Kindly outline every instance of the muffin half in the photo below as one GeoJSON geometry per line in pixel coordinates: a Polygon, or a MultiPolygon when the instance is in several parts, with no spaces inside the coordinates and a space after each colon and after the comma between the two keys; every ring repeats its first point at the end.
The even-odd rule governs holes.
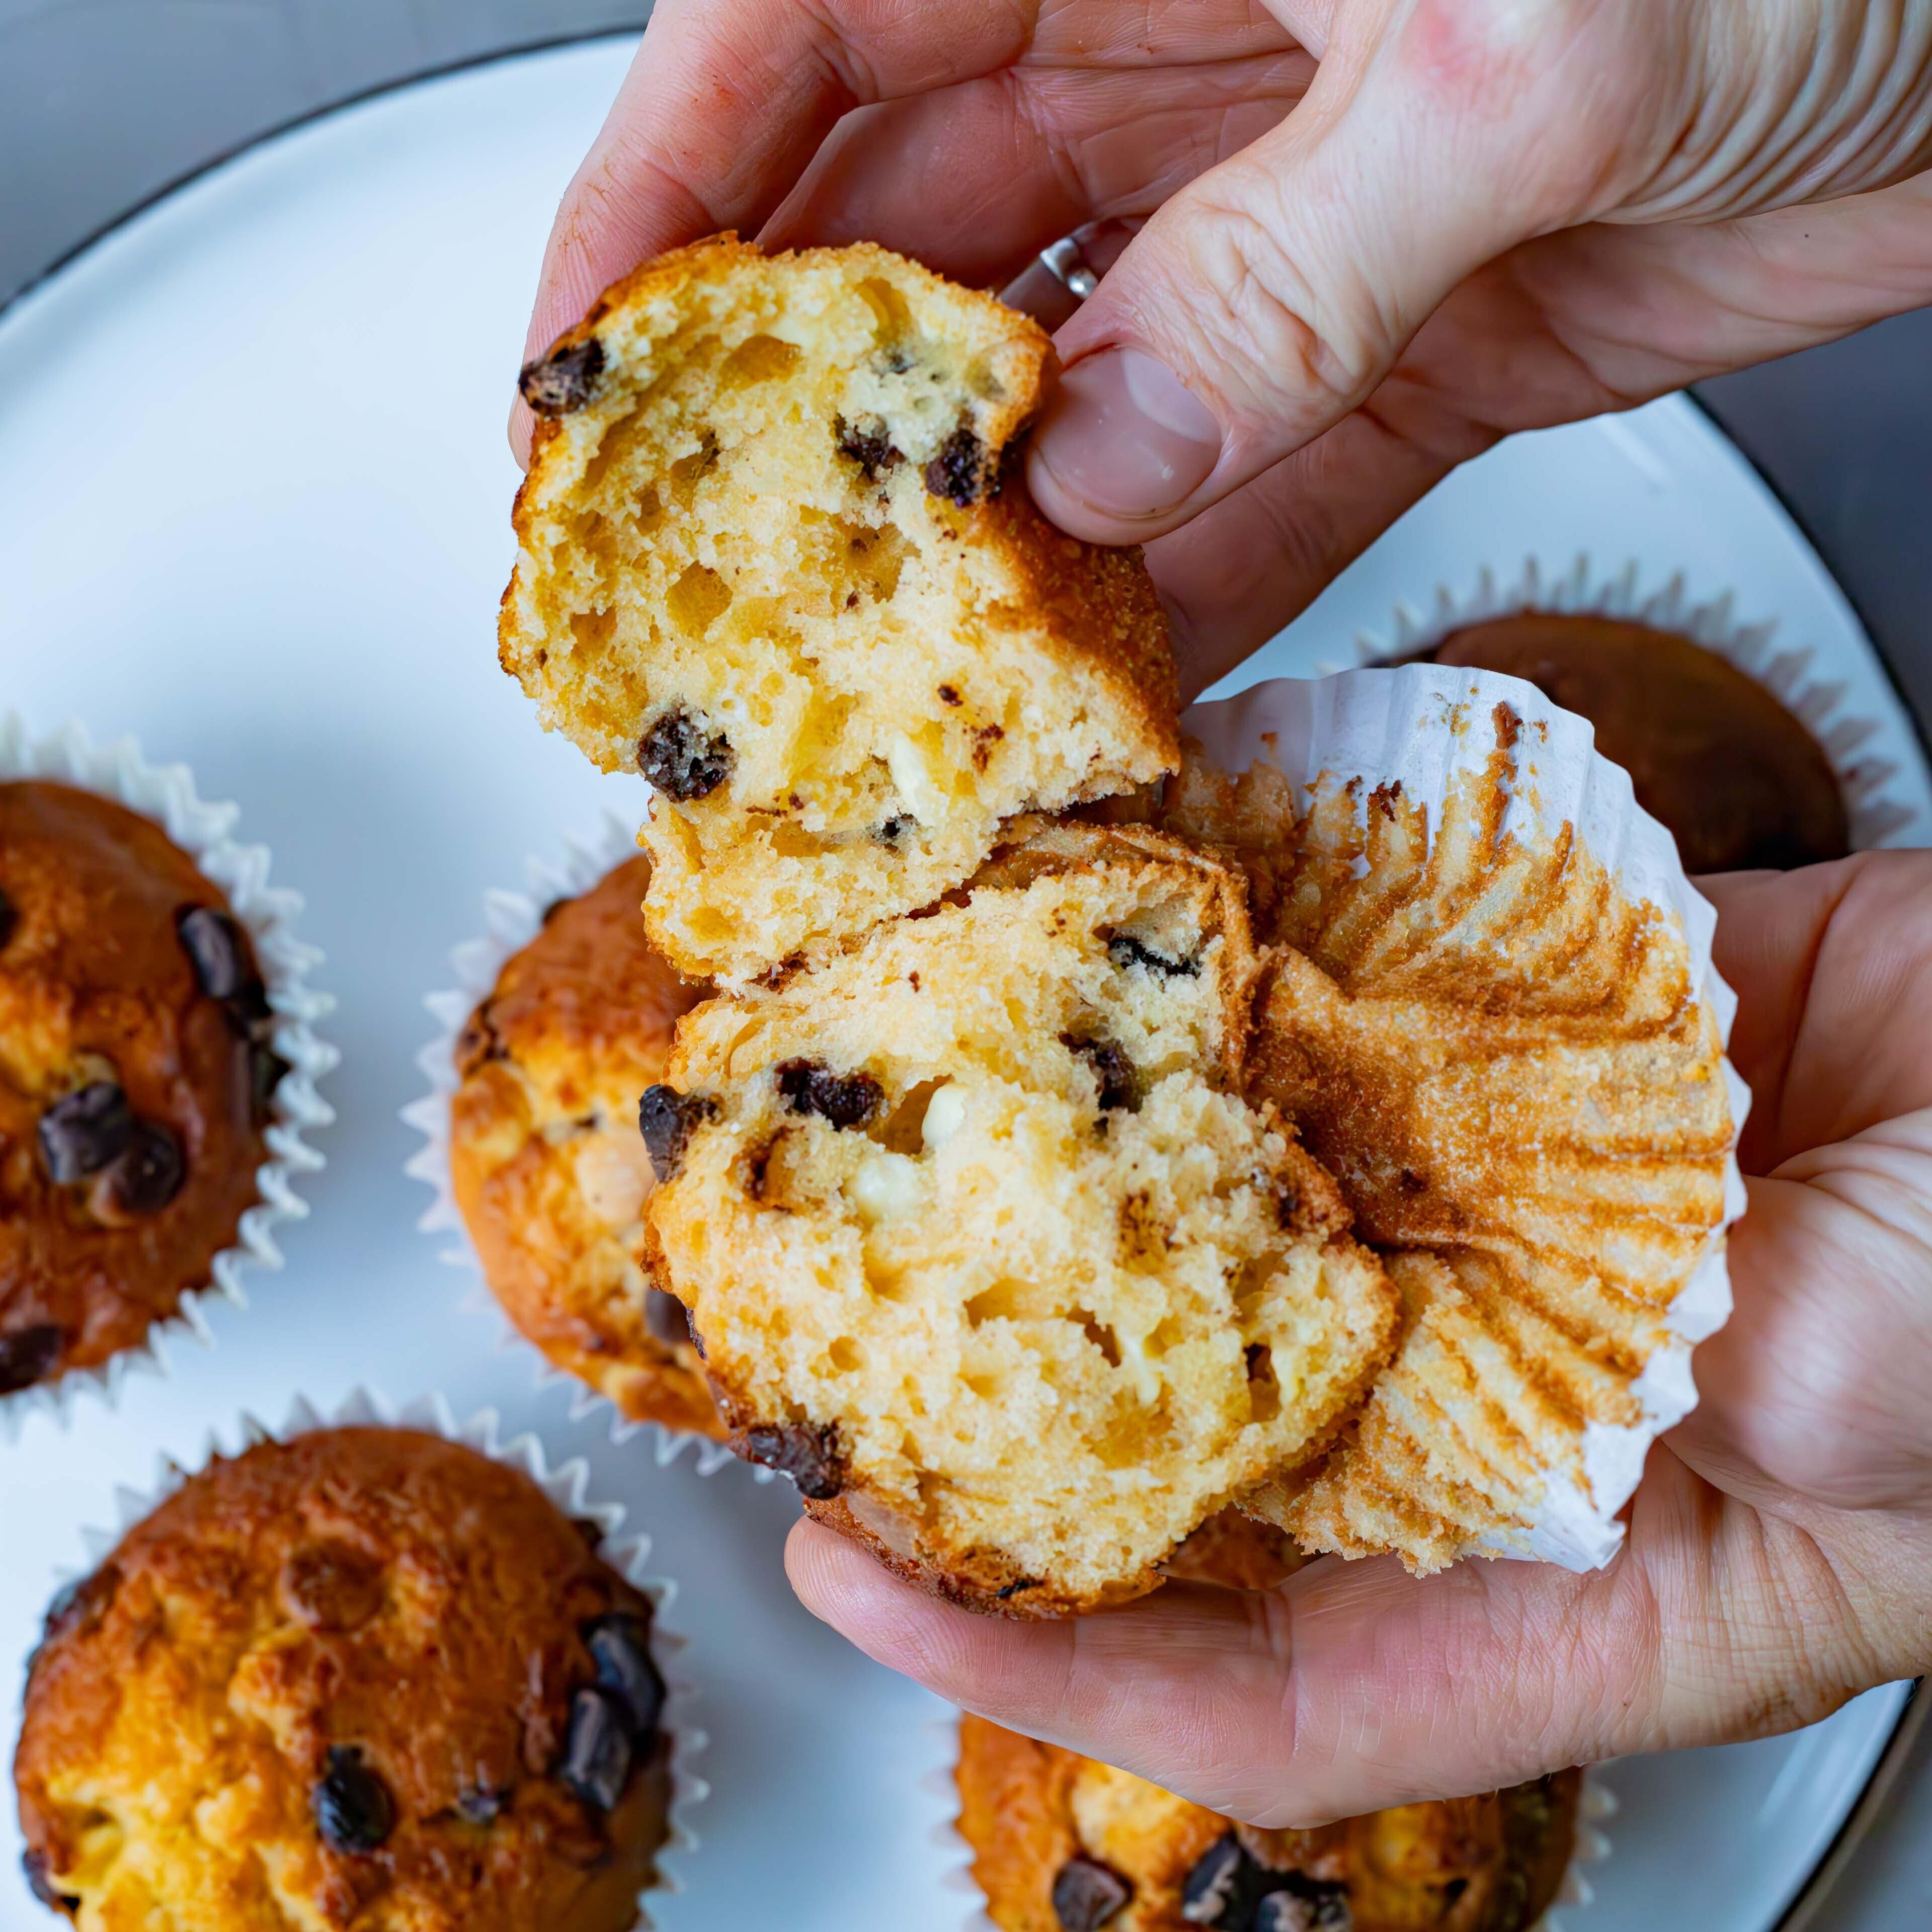
{"type": "Polygon", "coordinates": [[[766,257],[728,235],[666,256],[619,283],[524,380],[540,422],[514,518],[520,549],[500,617],[500,658],[540,708],[603,769],[642,771],[658,793],[643,837],[656,863],[646,908],[653,939],[688,974],[737,982],[828,938],[928,903],[972,873],[1013,814],[1100,796],[1151,778],[1175,762],[1174,681],[1162,614],[1138,553],[1084,546],[1049,526],[1032,506],[1008,454],[1037,406],[1051,345],[1030,320],[869,244],[766,257]]]}
{"type": "Polygon", "coordinates": [[[740,1451],[794,1474],[813,1514],[860,1538],[893,1568],[960,1602],[1012,1616],[1050,1616],[1124,1599],[1155,1586],[1157,1564],[1207,1517],[1257,1483],[1316,1453],[1387,1352],[1394,1304],[1379,1266],[1352,1240],[1336,1190],[1272,1107],[1241,1096],[1258,961],[1238,875],[1178,841],[1150,831],[1046,824],[1000,851],[968,888],[931,912],[877,928],[840,956],[692,1012],[644,1123],[662,1178],[647,1212],[652,1257],[662,1284],[686,1304],[740,1451]]]}

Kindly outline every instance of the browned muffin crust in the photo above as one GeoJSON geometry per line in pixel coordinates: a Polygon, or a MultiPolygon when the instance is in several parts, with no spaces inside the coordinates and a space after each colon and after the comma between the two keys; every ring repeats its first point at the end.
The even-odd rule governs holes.
{"type": "Polygon", "coordinates": [[[1461,629],[1445,638],[1430,655],[1441,663],[1486,669],[1522,677],[1595,726],[1597,750],[1630,773],[1638,803],[1671,830],[1690,873],[1765,867],[1784,869],[1845,856],[1850,848],[1841,790],[1823,750],[1797,718],[1750,676],[1685,638],[1634,622],[1598,616],[1527,611],[1461,629]]]}
{"type": "Polygon", "coordinates": [[[490,994],[474,1012],[456,1048],[461,1083],[451,1103],[450,1154],[452,1190],[490,1288],[517,1328],[554,1363],[606,1395],[628,1419],[718,1435],[722,1431],[681,1308],[646,1282],[636,1257],[652,1172],[637,1120],[639,1095],[661,1078],[677,1020],[706,990],[682,979],[647,939],[640,908],[651,867],[641,856],[620,864],[589,891],[552,907],[540,933],[506,963],[490,994]]]}
{"type": "Polygon", "coordinates": [[[441,1438],[401,1429],[329,1430],[215,1461],[128,1534],[98,1571],[56,1604],[29,1672],[16,1773],[29,1873],[42,1897],[91,1928],[139,1925],[188,1932],[279,1932],[295,1924],[391,1932],[628,1932],[664,1833],[670,1744],[656,1724],[662,1689],[648,1655],[650,1605],[595,1553],[595,1532],[563,1517],[524,1474],[441,1438]]]}
{"type": "Polygon", "coordinates": [[[284,1069],[267,1045],[271,1019],[248,934],[230,916],[224,895],[154,824],[111,800],[56,783],[26,781],[0,784],[0,1394],[103,1364],[176,1310],[184,1294],[208,1285],[213,1257],[236,1241],[240,1216],[254,1202],[270,1094],[284,1069]]]}
{"type": "Polygon", "coordinates": [[[1552,1901],[1573,1850],[1580,1774],[1573,1770],[1483,1797],[1400,1806],[1309,1832],[1252,1828],[1175,1797],[1143,1780],[1055,1746],[1034,1742],[970,1714],[962,1718],[958,1768],[959,1829],[975,1852],[974,1870],[995,1924],[1011,1932],[1190,1932],[1202,1926],[1250,1932],[1526,1932],[1552,1901]]]}

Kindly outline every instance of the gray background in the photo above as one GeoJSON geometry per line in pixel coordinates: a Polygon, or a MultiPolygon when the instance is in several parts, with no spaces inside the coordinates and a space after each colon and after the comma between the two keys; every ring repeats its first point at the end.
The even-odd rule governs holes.
{"type": "MultiPolygon", "coordinates": [[[[649,0],[0,0],[0,303],[129,207],[208,160],[271,129],[372,87],[509,49],[641,24],[649,0]]],[[[1897,319],[1843,343],[1702,386],[1696,394],[1777,488],[1846,589],[1925,726],[1932,720],[1932,309],[1897,319]]],[[[1932,1729],[1929,1729],[1822,1920],[1850,1932],[1921,1932],[1932,1922],[1932,1729]]]]}

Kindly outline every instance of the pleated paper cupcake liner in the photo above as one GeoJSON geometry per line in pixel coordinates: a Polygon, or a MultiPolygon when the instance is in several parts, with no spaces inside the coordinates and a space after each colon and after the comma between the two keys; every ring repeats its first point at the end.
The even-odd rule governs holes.
{"type": "MultiPolygon", "coordinates": [[[[504,1441],[495,1411],[485,1408],[459,1425],[446,1398],[436,1393],[396,1408],[380,1396],[359,1388],[327,1414],[298,1397],[280,1428],[269,1428],[245,1413],[239,1420],[232,1448],[212,1430],[196,1468],[268,1441],[286,1443],[305,1435],[334,1428],[372,1426],[409,1430],[440,1437],[526,1474],[565,1516],[592,1522],[602,1532],[603,1560],[647,1599],[652,1606],[651,1649],[667,1689],[661,1727],[672,1741],[670,1796],[664,1844],[656,1858],[658,1882],[640,1894],[632,1932],[650,1932],[652,1895],[687,1889],[686,1871],[700,1844],[690,1817],[710,1790],[694,1766],[709,1740],[692,1718],[698,1688],[680,1664],[689,1641],[666,1622],[678,1594],[676,1582],[651,1570],[649,1534],[620,1536],[627,1512],[620,1503],[598,1502],[591,1493],[589,1465],[580,1456],[554,1462],[538,1435],[526,1432],[504,1441]]],[[[147,1488],[116,1487],[112,1526],[82,1531],[86,1568],[55,1579],[56,1589],[92,1574],[132,1528],[173,1494],[196,1472],[163,1456],[147,1488]]]]}
{"type": "MultiPolygon", "coordinates": [[[[1224,701],[1195,706],[1182,717],[1183,734],[1201,744],[1208,762],[1232,774],[1270,764],[1292,783],[1300,810],[1318,779],[1348,784],[1357,824],[1364,823],[1377,788],[1388,784],[1424,814],[1431,852],[1452,790],[1485,771],[1494,748],[1484,728],[1502,705],[1521,720],[1499,836],[1536,848],[1574,828],[1578,844],[1608,869],[1634,905],[1653,905],[1682,934],[1690,986],[1726,1046],[1737,1000],[1712,963],[1715,911],[1684,877],[1671,835],[1636,804],[1628,776],[1596,753],[1588,722],[1553,705],[1535,686],[1511,676],[1425,662],[1396,668],[1353,670],[1315,680],[1272,680],[1224,701]]],[[[1467,1545],[1471,1552],[1538,1558],[1582,1570],[1606,1563],[1623,1540],[1618,1514],[1634,1491],[1651,1444],[1695,1406],[1691,1349],[1726,1320],[1732,1305],[1725,1235],[1746,1204],[1735,1150],[1750,1096],[1726,1058],[1721,1063],[1731,1123],[1723,1176],[1721,1219],[1703,1240],[1696,1264],[1671,1299],[1642,1372],[1627,1389],[1642,1414],[1636,1424],[1585,1421],[1568,1467],[1540,1467],[1542,1497],[1532,1525],[1467,1545]]]]}
{"type": "MultiPolygon", "coordinates": [[[[932,1815],[927,1832],[946,1858],[943,1886],[960,1901],[959,1932],[1000,1932],[986,1910],[986,1900],[974,1872],[974,1852],[958,1827],[961,1801],[956,1774],[960,1754],[959,1719],[957,1714],[930,1720],[925,1729],[932,1750],[933,1766],[919,1781],[920,1796],[932,1815]]],[[[1584,1769],[1577,1809],[1574,1845],[1553,1904],[1538,1923],[1534,1932],[1574,1932],[1587,1924],[1586,1908],[1594,1901],[1591,1874],[1612,1856],[1612,1842],[1605,1827],[1619,1808],[1616,1796],[1595,1768],[1584,1769]]]]}
{"type": "Polygon", "coordinates": [[[1531,556],[1513,576],[1483,566],[1467,590],[1438,584],[1416,605],[1400,604],[1383,628],[1357,633],[1350,650],[1318,666],[1318,674],[1417,658],[1465,626],[1532,610],[1617,618],[1686,636],[1760,683],[1805,725],[1821,746],[1840,784],[1854,850],[1932,845],[1932,783],[1924,752],[1901,719],[1883,716],[1871,700],[1883,676],[1875,663],[1839,664],[1802,638],[1783,639],[1776,617],[1742,618],[1750,600],[1731,590],[1702,602],[1692,597],[1682,572],[1657,585],[1634,560],[1607,573],[1582,554],[1561,566],[1531,556]]]}
{"type": "MultiPolygon", "coordinates": [[[[608,1408],[610,1439],[622,1443],[646,1428],[655,1433],[654,1454],[660,1466],[670,1464],[690,1448],[694,1469],[706,1476],[734,1460],[727,1448],[699,1433],[628,1418],[609,1397],[552,1364],[518,1331],[490,1292],[454,1197],[449,1159],[450,1103],[460,1084],[454,1060],[457,1039],[476,1006],[490,993],[506,961],[537,935],[548,907],[592,889],[620,863],[638,856],[634,830],[610,815],[590,839],[570,838],[561,861],[526,860],[526,890],[492,889],[484,895],[482,933],[454,946],[450,956],[454,986],[425,996],[424,1004],[442,1030],[416,1056],[429,1090],[402,1109],[402,1119],[422,1135],[424,1142],[406,1162],[405,1173],[430,1188],[434,1197],[417,1222],[424,1232],[446,1236],[439,1258],[470,1271],[472,1287],[462,1304],[464,1313],[495,1324],[497,1348],[529,1356],[537,1386],[568,1385],[573,1392],[571,1419],[578,1421],[608,1408]]],[[[754,1478],[769,1481],[772,1472],[758,1467],[754,1478]]]]}
{"type": "Polygon", "coordinates": [[[200,799],[188,766],[148,764],[131,736],[98,748],[76,722],[43,739],[32,738],[17,713],[0,713],[0,782],[44,778],[106,796],[157,822],[205,874],[226,892],[235,917],[248,931],[276,1021],[272,1046],[289,1068],[275,1089],[264,1140],[271,1156],[256,1169],[257,1201],[241,1216],[236,1243],[215,1255],[206,1286],[184,1295],[176,1313],[152,1326],[144,1342],[97,1367],[70,1370],[56,1380],[0,1396],[0,1441],[16,1439],[28,1414],[46,1412],[67,1426],[83,1392],[115,1405],[130,1376],[166,1373],[170,1342],[184,1335],[213,1345],[204,1305],[216,1298],[241,1309],[248,1305],[242,1279],[249,1268],[280,1269],[284,1262],[274,1230],[309,1213],[296,1188],[300,1178],[321,1169],[324,1159],[303,1137],[335,1118],[316,1084],[339,1064],[338,1049],[317,1036],[315,1027],[333,1010],[334,999],[306,983],[323,956],[294,934],[301,896],[269,884],[270,855],[266,846],[237,842],[238,806],[200,799]]]}

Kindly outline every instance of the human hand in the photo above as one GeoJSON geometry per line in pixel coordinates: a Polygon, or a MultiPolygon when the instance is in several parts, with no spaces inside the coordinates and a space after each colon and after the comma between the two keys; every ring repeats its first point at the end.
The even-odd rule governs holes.
{"type": "Polygon", "coordinates": [[[1786,353],[1932,298],[1932,0],[1798,0],[1774,9],[1711,0],[1207,0],[1152,10],[1130,0],[661,0],[635,65],[558,215],[529,336],[534,356],[636,261],[728,226],[776,246],[873,238],[968,282],[1002,284],[1058,236],[1086,222],[1150,218],[1057,341],[1068,374],[1034,436],[1028,478],[1042,508],[1076,535],[1142,542],[1172,617],[1185,693],[1201,689],[1271,634],[1447,471],[1508,434],[1630,405],[1705,376],[1786,353]]]}
{"type": "Polygon", "coordinates": [[[1862,1688],[1932,1669],[1932,853],[1869,854],[1790,874],[1737,874],[1702,882],[1718,908],[1715,962],[1741,996],[1731,1055],[1755,1096],[1741,1150],[1750,1206],[1730,1238],[1736,1315],[1695,1356],[1701,1404],[1654,1452],[1631,1508],[1628,1544],[1606,1570],[1581,1577],[1544,1564],[1472,1561],[1418,1580],[1390,1559],[1316,1562],[1267,1594],[1174,1584],[1122,1609],[1058,1623],[1013,1624],[968,1615],[902,1585],[837,1534],[801,1522],[787,1550],[789,1574],[805,1604],[874,1657],[1001,1724],[1072,1747],[1224,1813],[1263,1826],[1307,1826],[1399,1802],[1500,1787],[1573,1762],[1769,1734],[1820,1718],[1862,1688]]]}

